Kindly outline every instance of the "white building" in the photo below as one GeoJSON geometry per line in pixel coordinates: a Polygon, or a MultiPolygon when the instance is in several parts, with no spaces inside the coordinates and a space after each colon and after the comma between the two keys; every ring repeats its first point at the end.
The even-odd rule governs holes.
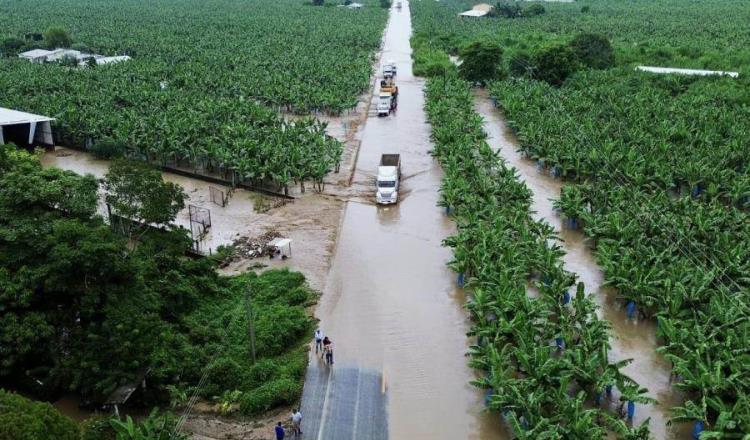
{"type": "Polygon", "coordinates": [[[36,49],[18,54],[19,58],[25,59],[37,63],[42,63],[46,61],[48,56],[52,53],[52,51],[41,49],[36,49]]]}
{"type": "Polygon", "coordinates": [[[129,60],[132,58],[124,55],[108,57],[101,55],[84,53],[76,50],[59,48],[54,50],[36,49],[19,54],[20,58],[28,60],[35,63],[54,62],[58,62],[64,59],[69,58],[75,59],[79,65],[86,65],[89,59],[94,59],[97,65],[102,65],[116,63],[129,60]]]}
{"type": "Polygon", "coordinates": [[[47,117],[23,112],[5,108],[0,108],[0,144],[13,143],[19,146],[35,146],[39,145],[50,146],[54,146],[51,123],[55,119],[47,117]]]}

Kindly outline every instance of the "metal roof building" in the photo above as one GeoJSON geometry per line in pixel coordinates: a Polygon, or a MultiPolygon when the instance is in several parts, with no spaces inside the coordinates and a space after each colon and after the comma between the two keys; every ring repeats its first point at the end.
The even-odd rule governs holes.
{"type": "Polygon", "coordinates": [[[51,124],[55,119],[47,117],[0,107],[0,144],[11,143],[21,146],[35,146],[39,145],[50,146],[54,145],[51,124]]]}

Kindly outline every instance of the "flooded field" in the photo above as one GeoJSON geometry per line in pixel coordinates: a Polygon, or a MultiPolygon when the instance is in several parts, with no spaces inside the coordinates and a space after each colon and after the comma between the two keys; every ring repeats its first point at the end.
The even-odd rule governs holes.
{"type": "MultiPolygon", "coordinates": [[[[292,202],[240,189],[234,190],[225,208],[214,203],[210,200],[210,186],[228,192],[229,188],[196,179],[163,172],[164,179],[181,185],[188,196],[185,209],[178,214],[175,223],[190,230],[191,224],[187,204],[210,210],[211,226],[199,244],[199,250],[205,253],[215,252],[218,247],[229,245],[239,237],[255,237],[273,230],[285,237],[293,239],[293,258],[284,261],[263,259],[239,261],[226,268],[225,273],[237,273],[258,262],[273,267],[287,266],[305,274],[314,288],[321,289],[327,271],[343,205],[339,200],[311,192],[292,202]],[[255,208],[262,204],[261,210],[255,208]]],[[[42,158],[43,166],[53,166],[83,174],[89,173],[102,178],[109,168],[109,161],[95,159],[89,153],[57,147],[54,151],[47,151],[42,158]]],[[[101,201],[99,211],[106,217],[106,206],[101,201]]]]}
{"type": "Polygon", "coordinates": [[[550,176],[548,171],[538,171],[535,163],[523,157],[519,151],[517,142],[485,91],[477,91],[476,110],[484,119],[489,144],[511,165],[516,168],[521,178],[533,193],[533,218],[546,221],[554,227],[562,241],[561,245],[566,253],[563,259],[566,270],[575,273],[580,281],[584,282],[588,293],[593,295],[599,306],[598,314],[612,325],[612,337],[610,355],[613,361],[632,358],[633,362],[622,370],[649,391],[649,395],[659,401],[658,405],[638,405],[633,423],[637,425],[650,418],[651,434],[658,439],[679,439],[688,438],[689,426],[668,427],[667,422],[670,417],[669,408],[682,402],[678,392],[670,384],[670,367],[668,361],[656,352],[657,345],[655,323],[651,321],[628,320],[622,303],[617,300],[615,290],[604,286],[604,276],[581,232],[563,227],[563,220],[553,209],[552,201],[559,197],[563,181],[550,176]]]}
{"type": "Polygon", "coordinates": [[[409,39],[411,25],[406,1],[401,11],[393,10],[386,36],[382,60],[395,60],[398,67],[399,107],[395,115],[382,118],[369,117],[362,132],[362,143],[351,190],[361,195],[347,203],[330,272],[317,313],[323,330],[336,344],[337,364],[351,365],[382,372],[388,397],[388,433],[392,439],[504,439],[498,415],[483,413],[483,394],[469,384],[474,373],[466,364],[468,317],[462,307],[465,300],[463,292],[455,287],[453,275],[446,266],[452,251],[441,246],[442,239],[454,232],[454,225],[436,205],[441,177],[440,168],[430,155],[429,129],[423,110],[423,80],[412,77],[409,39]],[[389,207],[374,207],[374,176],[382,153],[401,153],[403,180],[399,204],[389,207]]]}

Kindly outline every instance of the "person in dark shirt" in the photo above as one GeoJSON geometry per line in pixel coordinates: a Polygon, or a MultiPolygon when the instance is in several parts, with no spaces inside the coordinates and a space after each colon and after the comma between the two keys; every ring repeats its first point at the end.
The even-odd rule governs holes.
{"type": "Polygon", "coordinates": [[[278,422],[277,426],[275,428],[276,439],[279,440],[283,440],[285,437],[285,431],[283,427],[281,422],[278,422]]]}

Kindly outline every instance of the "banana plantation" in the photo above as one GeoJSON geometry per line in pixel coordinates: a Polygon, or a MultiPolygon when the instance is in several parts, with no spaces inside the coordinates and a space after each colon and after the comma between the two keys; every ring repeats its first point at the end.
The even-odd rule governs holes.
{"type": "Polygon", "coordinates": [[[434,154],[446,172],[441,191],[441,203],[458,224],[458,233],[444,242],[454,250],[454,260],[449,264],[472,291],[472,298],[467,306],[474,321],[471,333],[479,342],[471,349],[472,365],[484,374],[475,384],[488,390],[487,406],[502,413],[518,438],[530,439],[549,438],[564,439],[603,438],[609,429],[617,432],[624,438],[648,438],[648,426],[628,426],[618,415],[618,409],[652,401],[643,388],[620,371],[627,362],[611,363],[608,358],[609,325],[597,317],[595,302],[585,293],[583,284],[575,284],[575,275],[564,270],[561,261],[562,253],[551,225],[532,220],[530,213],[530,192],[517,178],[516,173],[486,143],[481,117],[473,110],[473,96],[468,82],[455,78],[433,78],[427,85],[427,114],[433,129],[434,154]],[[531,298],[526,291],[529,284],[539,290],[539,298],[531,298]]]}
{"type": "Polygon", "coordinates": [[[750,331],[750,306],[747,274],[750,269],[750,228],[747,131],[745,87],[740,83],[712,80],[645,78],[637,82],[620,79],[628,73],[614,71],[583,75],[557,91],[541,83],[509,82],[496,84],[492,91],[517,132],[524,152],[570,181],[556,203],[562,213],[583,225],[583,232],[596,243],[596,254],[610,284],[618,289],[623,302],[658,322],[659,349],[672,363],[675,387],[686,393],[685,404],[673,409],[675,420],[707,421],[721,435],[750,431],[750,421],[747,336],[750,331]],[[607,102],[608,106],[594,106],[592,102],[607,102]]]}
{"type": "Polygon", "coordinates": [[[342,145],[325,135],[325,125],[309,120],[285,121],[278,112],[337,114],[355,106],[359,95],[369,88],[373,57],[379,46],[387,13],[374,2],[357,11],[346,8],[320,8],[294,0],[271,2],[256,0],[238,2],[166,1],[50,0],[4,0],[0,2],[0,38],[22,39],[28,32],[42,32],[52,25],[67,29],[75,43],[99,54],[132,56],[128,63],[75,69],[65,68],[56,63],[36,64],[14,57],[4,59],[0,66],[0,106],[44,114],[56,118],[56,144],[81,149],[112,140],[125,146],[129,153],[162,165],[168,163],[203,173],[256,182],[269,181],[283,188],[292,181],[319,180],[340,161],[342,145]]]}
{"type": "MultiPolygon", "coordinates": [[[[670,386],[679,393],[679,403],[668,409],[671,423],[689,425],[694,439],[745,438],[750,434],[750,296],[750,165],[747,33],[736,32],[750,17],[750,6],[745,2],[705,0],[686,3],[671,0],[620,2],[605,0],[564,4],[544,3],[545,13],[537,16],[491,17],[479,20],[457,18],[457,13],[472,8],[471,1],[415,2],[415,43],[426,59],[446,59],[474,40],[491,41],[503,48],[502,68],[486,87],[528,161],[535,161],[539,172],[563,180],[562,190],[553,205],[569,223],[583,232],[604,274],[605,284],[615,288],[623,316],[656,323],[656,349],[671,366],[670,386]],[[589,67],[564,48],[580,32],[600,32],[615,53],[611,66],[589,67]],[[652,75],[633,70],[640,63],[658,66],[737,70],[740,78],[652,75]],[[545,81],[541,54],[553,53],[556,49],[569,70],[558,84],[545,81]]],[[[530,220],[530,191],[486,144],[480,116],[473,110],[469,84],[456,78],[462,68],[442,68],[428,81],[428,114],[433,127],[434,152],[446,171],[441,201],[458,222],[458,234],[445,242],[455,250],[451,265],[474,294],[469,304],[479,345],[472,349],[473,364],[484,376],[476,385],[488,389],[488,405],[502,414],[518,438],[603,438],[606,432],[616,432],[619,438],[650,438],[648,423],[636,427],[620,419],[606,399],[647,404],[657,398],[620,372],[624,364],[608,363],[608,331],[572,274],[561,269],[559,243],[551,226],[530,220]],[[528,293],[537,291],[540,297],[530,299],[528,293]]]]}

